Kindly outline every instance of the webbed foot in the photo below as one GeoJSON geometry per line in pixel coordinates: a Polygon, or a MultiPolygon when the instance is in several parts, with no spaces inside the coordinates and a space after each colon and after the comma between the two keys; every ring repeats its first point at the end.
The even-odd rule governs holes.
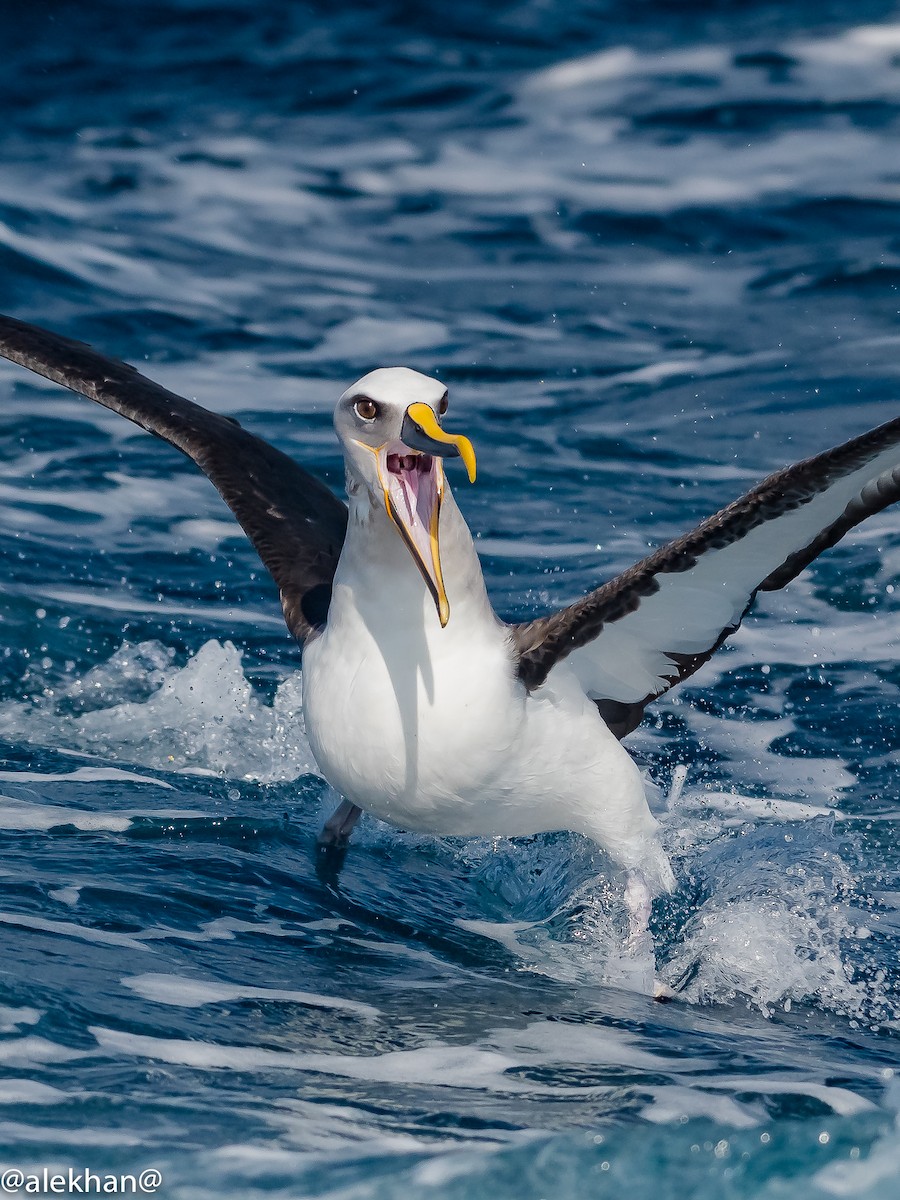
{"type": "Polygon", "coordinates": [[[317,838],[317,847],[337,850],[346,849],[352,831],[362,812],[360,808],[348,800],[343,800],[336,810],[325,823],[317,838]]]}
{"type": "Polygon", "coordinates": [[[315,861],[316,874],[321,883],[332,887],[336,885],[345,859],[351,833],[362,812],[360,808],[345,799],[325,823],[317,838],[315,861]]]}

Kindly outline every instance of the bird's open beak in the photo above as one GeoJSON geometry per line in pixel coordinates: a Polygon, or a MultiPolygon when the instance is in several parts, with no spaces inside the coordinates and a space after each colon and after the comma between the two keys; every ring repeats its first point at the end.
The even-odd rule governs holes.
{"type": "Polygon", "coordinates": [[[471,482],[475,480],[476,464],[474,449],[468,438],[443,432],[431,407],[423,403],[414,403],[407,409],[401,431],[401,441],[383,445],[377,453],[379,476],[384,491],[387,513],[399,531],[423,577],[435,603],[441,626],[447,626],[450,610],[442,576],[439,549],[439,519],[444,483],[442,458],[452,456],[462,457],[471,482]]]}

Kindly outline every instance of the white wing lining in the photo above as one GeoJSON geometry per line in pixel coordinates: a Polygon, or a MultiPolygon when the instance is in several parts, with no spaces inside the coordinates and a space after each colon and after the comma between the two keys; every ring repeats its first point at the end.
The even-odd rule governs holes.
{"type": "Polygon", "coordinates": [[[757,591],[771,574],[843,516],[849,505],[886,484],[895,488],[900,471],[898,446],[891,446],[859,469],[836,480],[803,504],[765,521],[731,544],[702,552],[694,565],[685,571],[657,574],[658,591],[642,598],[636,610],[604,625],[597,637],[568,655],[584,689],[594,698],[633,704],[662,693],[683,674],[680,663],[668,655],[703,656],[711,652],[724,635],[737,627],[757,591]]]}

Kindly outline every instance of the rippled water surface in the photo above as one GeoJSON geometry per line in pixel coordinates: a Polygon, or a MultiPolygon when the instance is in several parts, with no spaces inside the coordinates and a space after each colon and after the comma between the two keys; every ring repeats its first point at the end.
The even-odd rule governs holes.
{"type": "MultiPolygon", "coordinates": [[[[665,1007],[616,985],[620,885],[584,840],[565,834],[499,843],[409,836],[365,818],[338,879],[315,871],[314,834],[335,800],[317,773],[303,733],[298,652],[283,627],[274,588],[217,495],[185,458],[113,415],[6,363],[0,364],[0,831],[0,1156],[3,1166],[163,1171],[162,1196],[233,1197],[895,1197],[900,1168],[898,763],[900,511],[873,518],[782,593],[767,597],[739,635],[630,739],[665,796],[680,764],[688,778],[663,817],[680,887],[653,914],[661,972],[680,997],[665,1007]]],[[[479,485],[456,485],[500,613],[523,618],[569,600],[742,492],[769,471],[896,415],[900,353],[900,18],[887,3],[735,5],[501,3],[320,5],[167,0],[157,4],[4,5],[0,182],[0,309],[94,343],[269,438],[341,487],[330,409],[341,389],[372,366],[402,362],[448,381],[454,422],[479,449],[479,485]]]]}

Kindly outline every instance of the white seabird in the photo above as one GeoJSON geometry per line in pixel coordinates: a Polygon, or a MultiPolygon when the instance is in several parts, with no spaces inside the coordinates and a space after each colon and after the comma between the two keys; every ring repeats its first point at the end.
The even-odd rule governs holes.
{"type": "Polygon", "coordinates": [[[472,538],[446,482],[443,458],[460,455],[473,479],[476,459],[469,439],[441,429],[448,397],[443,383],[402,367],[373,370],[338,400],[334,424],[344,452],[349,509],[305,469],[232,421],[168,391],[124,364],[35,326],[0,316],[0,354],[126,416],[181,449],[207,474],[237,517],[279,587],[287,626],[303,646],[303,703],[307,731],[320,769],[346,800],[324,828],[325,843],[343,844],[362,809],[404,828],[441,834],[510,836],[569,829],[593,839],[626,874],[625,898],[633,945],[647,927],[651,898],[674,887],[673,874],[648,807],[641,775],[619,740],[638,725],[647,704],[696,670],[740,623],[758,591],[780,588],[860,521],[900,498],[900,418],[769,477],[745,496],[566,608],[528,623],[506,624],[492,610],[472,538]]]}
{"type": "Polygon", "coordinates": [[[669,890],[675,883],[647,804],[641,774],[584,691],[570,662],[560,660],[540,687],[529,691],[520,678],[514,636],[491,608],[473,539],[446,483],[441,454],[460,453],[474,475],[474,455],[468,439],[444,433],[437,420],[447,402],[445,385],[405,368],[376,369],[342,395],[335,411],[335,426],[344,449],[350,521],[335,576],[327,621],[321,633],[307,642],[303,660],[303,705],[309,742],[324,776],[352,803],[400,827],[439,834],[522,835],[567,828],[590,836],[636,879],[638,871],[654,891],[669,890]]]}

